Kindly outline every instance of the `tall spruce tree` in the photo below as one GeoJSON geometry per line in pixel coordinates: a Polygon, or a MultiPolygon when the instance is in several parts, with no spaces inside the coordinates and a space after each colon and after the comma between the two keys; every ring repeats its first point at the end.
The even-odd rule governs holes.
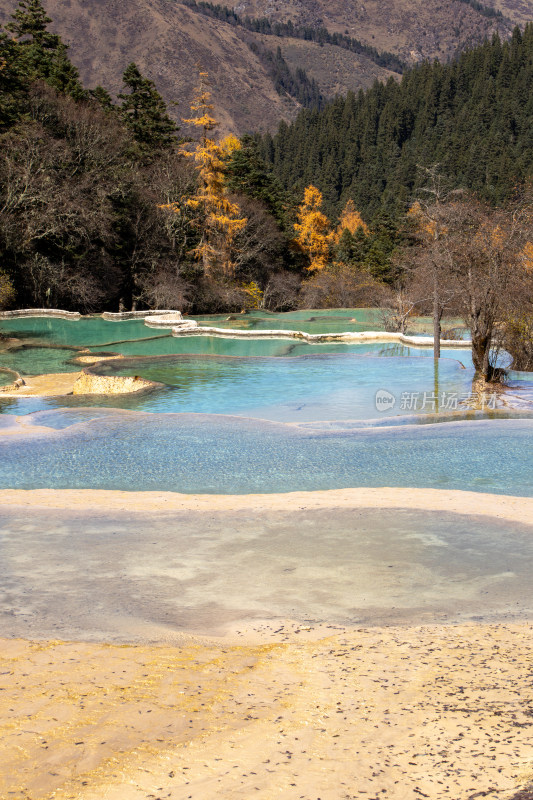
{"type": "Polygon", "coordinates": [[[123,83],[130,93],[122,93],[118,95],[122,102],[121,110],[126,124],[131,128],[134,137],[144,151],[157,150],[170,147],[175,141],[175,133],[178,129],[176,125],[167,114],[167,107],[163,99],[156,89],[153,81],[144,77],[135,63],[131,62],[123,73],[123,83]]]}
{"type": "Polygon", "coordinates": [[[60,36],[48,31],[48,25],[53,21],[48,17],[40,0],[20,0],[19,6],[12,16],[12,21],[6,25],[6,29],[13,34],[19,46],[17,51],[20,69],[30,81],[42,79],[60,92],[69,94],[78,100],[88,96],[80,81],[79,73],[68,57],[68,46],[63,43],[60,36]]]}
{"type": "Polygon", "coordinates": [[[238,194],[243,194],[261,201],[281,225],[285,225],[285,216],[284,205],[286,201],[285,194],[278,179],[272,175],[271,171],[267,170],[266,165],[260,154],[257,139],[250,135],[246,134],[241,138],[241,146],[233,151],[227,162],[225,170],[225,183],[230,192],[238,194]]]}
{"type": "Polygon", "coordinates": [[[27,81],[18,59],[18,47],[15,41],[0,30],[0,131],[5,130],[17,121],[23,109],[27,88],[27,81]]]}

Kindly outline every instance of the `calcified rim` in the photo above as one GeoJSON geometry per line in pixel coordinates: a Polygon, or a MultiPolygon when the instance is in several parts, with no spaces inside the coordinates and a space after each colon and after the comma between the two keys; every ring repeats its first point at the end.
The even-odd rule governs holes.
{"type": "MultiPolygon", "coordinates": [[[[42,309],[33,308],[29,309],[19,309],[7,311],[0,311],[0,319],[31,317],[55,317],[76,320],[81,319],[83,315],[78,312],[74,312],[58,309],[42,309]]],[[[124,321],[132,319],[141,319],[146,317],[159,316],[167,316],[169,315],[175,319],[181,319],[181,312],[177,310],[143,310],[145,311],[111,312],[103,312],[99,316],[108,321],[124,321]]]]}
{"type": "MultiPolygon", "coordinates": [[[[310,344],[329,342],[354,343],[369,341],[382,342],[396,342],[411,345],[417,347],[433,347],[434,339],[429,336],[409,336],[404,334],[376,331],[352,332],[313,334],[295,330],[250,330],[228,329],[198,326],[194,323],[171,328],[173,336],[207,336],[223,338],[272,339],[298,339],[310,344]]],[[[471,347],[471,340],[440,340],[441,347],[466,349],[471,347]]],[[[157,327],[151,325],[148,320],[147,327],[157,327]]]]}
{"type": "Polygon", "coordinates": [[[57,309],[16,309],[18,310],[4,311],[0,311],[0,319],[31,317],[51,317],[76,320],[80,319],[83,316],[78,312],[73,312],[57,309]]]}
{"type": "MultiPolygon", "coordinates": [[[[99,316],[108,321],[125,321],[133,319],[144,319],[147,327],[171,329],[172,336],[204,336],[220,338],[273,339],[297,339],[311,344],[328,342],[355,343],[371,341],[378,342],[396,342],[422,348],[432,348],[435,340],[430,336],[409,336],[401,333],[376,331],[313,334],[296,330],[246,330],[201,326],[193,319],[182,320],[181,312],[173,310],[151,310],[153,311],[104,312],[99,316]]],[[[23,317],[52,317],[76,320],[81,319],[82,314],[54,309],[23,309],[19,310],[0,312],[0,319],[23,317]]],[[[465,349],[471,348],[471,340],[453,340],[441,339],[440,344],[442,348],[465,349]]]]}
{"type": "Polygon", "coordinates": [[[362,508],[389,509],[400,508],[497,518],[531,526],[533,518],[533,498],[473,492],[469,491],[426,488],[381,487],[376,488],[361,487],[357,488],[265,494],[228,495],[202,494],[181,494],[176,492],[61,489],[0,489],[0,502],[3,506],[38,507],[52,509],[125,511],[129,513],[195,511],[208,513],[246,511],[260,512],[271,511],[310,511],[320,509],[358,509],[362,508]]]}

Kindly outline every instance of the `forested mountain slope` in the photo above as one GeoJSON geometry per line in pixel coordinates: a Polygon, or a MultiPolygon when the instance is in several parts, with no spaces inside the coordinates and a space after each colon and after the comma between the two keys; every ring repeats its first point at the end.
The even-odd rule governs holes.
{"type": "Polygon", "coordinates": [[[492,202],[502,202],[509,198],[517,184],[530,177],[533,169],[533,151],[531,135],[533,123],[533,25],[529,24],[522,35],[517,27],[510,41],[502,43],[498,38],[462,55],[458,61],[448,65],[422,63],[405,74],[400,84],[395,81],[373,87],[370,91],[338,98],[321,112],[303,111],[292,125],[282,124],[275,138],[266,137],[262,142],[263,153],[284,185],[301,189],[312,182],[322,190],[328,212],[337,213],[349,196],[368,219],[383,205],[393,212],[404,208],[423,178],[419,167],[438,164],[440,172],[456,186],[475,192],[492,202]]]}

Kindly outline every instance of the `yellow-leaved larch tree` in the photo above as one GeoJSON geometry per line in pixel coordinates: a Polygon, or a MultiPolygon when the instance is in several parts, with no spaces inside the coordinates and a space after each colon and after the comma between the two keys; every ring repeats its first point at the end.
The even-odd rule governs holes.
{"type": "Polygon", "coordinates": [[[334,239],[335,235],[330,229],[329,220],[321,210],[322,202],[322,194],[317,188],[311,185],[304,190],[304,201],[299,207],[297,216],[298,220],[294,227],[298,234],[296,240],[301,248],[308,256],[311,261],[307,269],[311,271],[324,269],[329,260],[330,246],[334,239]]]}
{"type": "Polygon", "coordinates": [[[356,233],[357,230],[361,229],[364,234],[368,235],[370,230],[355,207],[354,202],[350,197],[347,202],[340,216],[337,231],[336,239],[339,240],[343,232],[346,228],[352,235],[356,233]]]}
{"type": "MultiPolygon", "coordinates": [[[[234,271],[232,248],[235,235],[245,228],[247,220],[239,216],[240,212],[239,206],[228,197],[224,181],[225,162],[232,152],[240,147],[240,141],[234,136],[228,136],[219,142],[212,136],[219,123],[212,115],[213,108],[207,72],[199,72],[200,82],[191,106],[194,116],[183,121],[194,126],[200,133],[200,138],[191,150],[188,145],[183,146],[180,151],[185,156],[194,159],[198,177],[198,185],[195,195],[187,199],[186,204],[199,212],[192,222],[200,232],[200,240],[194,251],[195,256],[201,261],[206,274],[220,269],[225,276],[232,276],[234,271]]],[[[176,202],[164,206],[179,214],[179,206],[176,202]]]]}

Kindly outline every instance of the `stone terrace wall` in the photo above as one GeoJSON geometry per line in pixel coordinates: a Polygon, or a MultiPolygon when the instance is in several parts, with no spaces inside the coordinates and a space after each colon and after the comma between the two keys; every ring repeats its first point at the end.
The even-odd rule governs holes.
{"type": "Polygon", "coordinates": [[[147,317],[165,315],[171,315],[175,321],[181,320],[182,316],[181,312],[176,310],[146,310],[142,311],[112,312],[102,312],[101,317],[108,321],[124,321],[136,319],[141,319],[147,317]]]}
{"type": "Polygon", "coordinates": [[[18,310],[2,311],[0,313],[0,319],[31,317],[50,317],[74,320],[80,319],[82,315],[78,312],[72,312],[56,309],[16,309],[18,310]]]}

